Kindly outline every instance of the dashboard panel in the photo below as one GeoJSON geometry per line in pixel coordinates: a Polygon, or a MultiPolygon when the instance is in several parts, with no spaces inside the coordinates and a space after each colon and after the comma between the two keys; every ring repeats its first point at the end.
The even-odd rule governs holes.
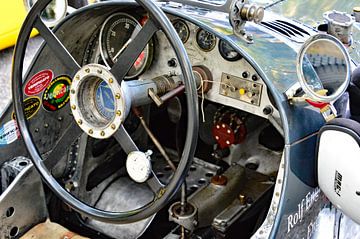
{"type": "MultiPolygon", "coordinates": [[[[186,20],[170,15],[168,15],[184,45],[194,70],[201,68],[205,69],[210,75],[204,79],[203,85],[207,85],[206,91],[199,95],[207,100],[240,109],[252,114],[267,118],[268,116],[264,111],[265,108],[272,105],[269,98],[266,86],[255,70],[251,65],[240,53],[236,51],[226,39],[221,39],[209,29],[204,29],[186,20]]],[[[142,25],[146,22],[147,16],[139,14],[135,16],[125,12],[117,12],[112,14],[102,23],[89,40],[83,59],[83,64],[94,63],[98,63],[110,67],[116,60],[116,58],[124,49],[141,28],[142,25]]],[[[126,78],[143,80],[152,79],[161,75],[171,75],[169,76],[181,75],[181,70],[177,60],[176,55],[163,32],[158,31],[153,39],[149,43],[131,69],[126,78]]]]}

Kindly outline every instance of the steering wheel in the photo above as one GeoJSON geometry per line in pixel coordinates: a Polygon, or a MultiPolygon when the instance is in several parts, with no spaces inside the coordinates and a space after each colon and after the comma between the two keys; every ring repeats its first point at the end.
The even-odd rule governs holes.
{"type": "Polygon", "coordinates": [[[148,20],[132,41],[119,57],[117,61],[110,70],[99,65],[92,64],[81,67],[54,34],[44,23],[39,15],[52,0],[39,0],[31,9],[20,31],[15,50],[12,71],[12,92],[17,122],[24,142],[34,165],[46,183],[57,196],[77,212],[96,220],[112,223],[129,223],[141,220],[150,216],[157,212],[165,206],[175,194],[184,180],[193,158],[197,141],[198,127],[198,112],[197,91],[191,65],[183,45],[171,23],[163,12],[153,1],[145,0],[135,0],[142,7],[150,14],[148,20]],[[132,94],[131,89],[122,87],[121,83],[127,73],[154,34],[160,29],[165,33],[177,56],[181,69],[186,92],[186,99],[188,106],[188,122],[185,146],[177,169],[168,185],[164,187],[153,172],[146,182],[154,193],[154,200],[142,207],[131,211],[117,212],[104,211],[86,204],[73,196],[59,184],[46,166],[46,161],[52,157],[58,157],[65,148],[61,147],[64,142],[75,141],[84,130],[88,135],[97,138],[106,138],[113,136],[127,154],[139,150],[123,126],[124,121],[128,115],[131,107],[128,96],[132,94]],[[33,28],[36,28],[48,46],[72,74],[73,80],[70,96],[71,109],[75,118],[70,126],[66,130],[54,146],[44,162],[29,130],[29,125],[24,114],[23,97],[23,63],[28,39],[33,28]],[[95,114],[90,117],[91,110],[87,110],[86,100],[81,92],[93,86],[90,82],[95,75],[108,83],[114,95],[118,101],[115,105],[116,113],[111,122],[105,122],[95,114]],[[82,122],[75,119],[82,115],[82,122]],[[94,127],[85,131],[89,127],[94,127]]]}

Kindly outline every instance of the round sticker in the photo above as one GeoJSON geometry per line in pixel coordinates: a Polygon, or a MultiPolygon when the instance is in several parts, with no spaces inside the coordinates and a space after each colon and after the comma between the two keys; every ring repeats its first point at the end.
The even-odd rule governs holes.
{"type": "Polygon", "coordinates": [[[71,79],[67,76],[57,76],[59,77],[55,78],[45,90],[43,96],[43,101],[42,101],[44,109],[48,111],[56,111],[62,108],[66,105],[70,98],[69,92],[70,92],[71,79]]]}
{"type": "Polygon", "coordinates": [[[115,104],[113,94],[111,90],[106,82],[103,81],[97,86],[96,91],[96,106],[102,116],[104,116],[106,119],[111,120],[114,115],[115,111],[115,104]]]}
{"type": "Polygon", "coordinates": [[[24,93],[28,96],[36,95],[37,94],[41,92],[48,86],[51,81],[53,77],[53,72],[50,70],[43,70],[34,75],[26,84],[24,89],[24,93]]]}
{"type": "Polygon", "coordinates": [[[26,119],[31,119],[38,111],[40,109],[41,101],[39,97],[35,96],[36,97],[31,97],[24,100],[23,105],[24,103],[24,112],[26,119]]]}

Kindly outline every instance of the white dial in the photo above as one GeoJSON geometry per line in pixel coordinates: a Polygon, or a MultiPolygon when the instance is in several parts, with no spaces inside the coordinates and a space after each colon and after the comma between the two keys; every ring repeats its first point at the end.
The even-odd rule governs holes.
{"type": "Polygon", "coordinates": [[[129,154],[128,155],[127,159],[126,164],[127,171],[129,175],[135,182],[142,183],[146,181],[149,177],[151,173],[152,169],[150,160],[150,156],[148,153],[144,153],[140,151],[134,151],[129,154]]]}

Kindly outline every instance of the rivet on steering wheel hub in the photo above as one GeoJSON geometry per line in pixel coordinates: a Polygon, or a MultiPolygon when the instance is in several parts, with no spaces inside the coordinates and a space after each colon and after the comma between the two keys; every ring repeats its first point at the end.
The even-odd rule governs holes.
{"type": "Polygon", "coordinates": [[[71,97],[70,95],[71,109],[75,120],[83,131],[95,138],[101,139],[108,138],[113,135],[123,122],[125,119],[125,114],[121,113],[125,111],[125,101],[123,92],[119,84],[113,80],[114,76],[103,66],[96,64],[89,64],[80,69],[76,74],[73,82],[71,86],[71,97]]]}

